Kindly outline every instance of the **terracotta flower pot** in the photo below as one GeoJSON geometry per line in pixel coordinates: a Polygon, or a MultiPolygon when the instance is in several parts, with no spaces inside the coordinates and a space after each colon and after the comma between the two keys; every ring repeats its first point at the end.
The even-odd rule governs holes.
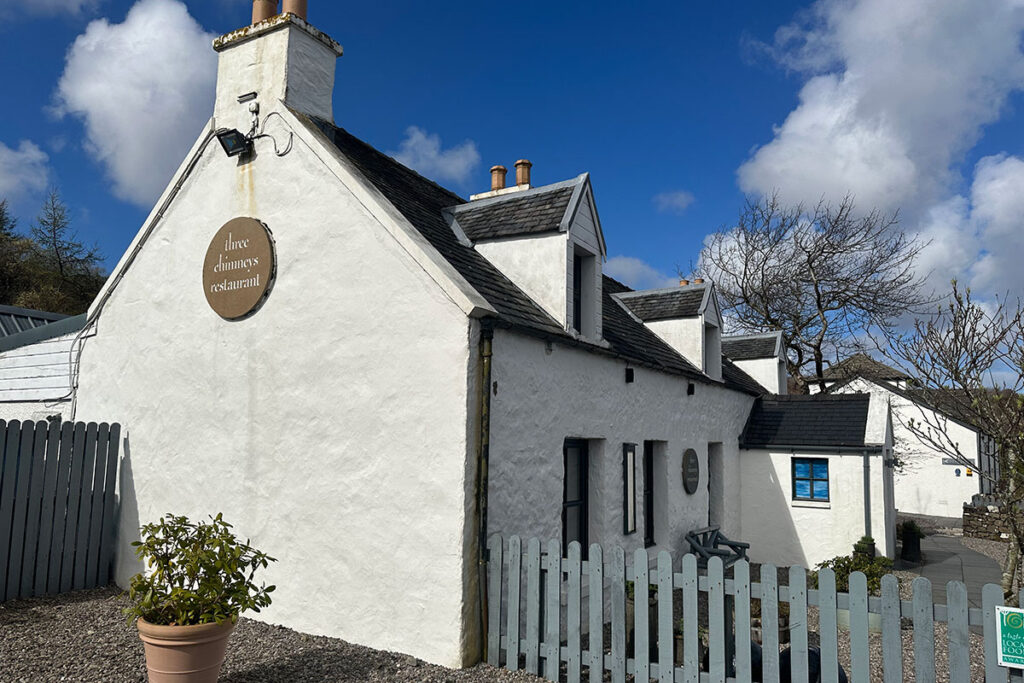
{"type": "Polygon", "coordinates": [[[150,683],[216,683],[225,656],[228,639],[235,625],[230,620],[220,624],[204,624],[185,626],[170,626],[154,625],[139,617],[137,623],[140,639],[144,642],[148,674],[150,683]]]}

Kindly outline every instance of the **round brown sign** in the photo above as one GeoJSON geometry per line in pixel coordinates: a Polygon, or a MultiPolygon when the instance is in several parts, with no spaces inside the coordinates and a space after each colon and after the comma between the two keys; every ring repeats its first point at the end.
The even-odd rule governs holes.
{"type": "Polygon", "coordinates": [[[700,465],[697,453],[692,449],[688,449],[683,453],[682,468],[682,474],[684,489],[686,493],[691,495],[696,492],[699,484],[700,476],[700,465]]]}
{"type": "Polygon", "coordinates": [[[224,225],[212,239],[205,258],[203,273],[203,283],[206,299],[213,310],[222,317],[229,320],[239,319],[251,313],[266,297],[274,274],[274,249],[270,233],[262,223],[252,218],[235,218],[224,225]]]}

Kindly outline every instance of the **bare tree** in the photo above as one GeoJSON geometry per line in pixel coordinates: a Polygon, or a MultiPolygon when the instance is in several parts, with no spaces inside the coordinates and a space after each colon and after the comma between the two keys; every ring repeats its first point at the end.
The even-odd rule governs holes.
{"type": "Polygon", "coordinates": [[[915,387],[923,404],[938,408],[942,414],[921,411],[921,418],[909,421],[908,426],[920,441],[950,455],[967,467],[978,469],[1010,512],[1011,542],[1003,568],[1002,588],[1008,604],[1017,604],[1013,588],[1019,584],[1024,543],[1024,526],[1018,509],[1024,499],[1024,312],[1020,302],[1000,301],[984,305],[973,301],[970,289],[963,289],[954,281],[951,295],[933,316],[918,320],[910,331],[890,333],[881,349],[886,356],[903,366],[915,377],[915,387]],[[947,416],[972,425],[983,433],[998,467],[991,468],[969,460],[946,428],[947,416]]]}
{"type": "Polygon", "coordinates": [[[925,244],[897,230],[897,214],[857,213],[850,195],[837,205],[822,202],[809,211],[802,205],[784,206],[774,194],[761,200],[748,200],[735,227],[716,232],[707,239],[698,264],[699,273],[715,282],[730,325],[744,332],[782,331],[786,342],[788,371],[802,394],[814,380],[824,389],[823,375],[828,359],[848,355],[870,331],[890,330],[897,319],[924,306],[929,300],[920,293],[924,277],[915,272],[915,262],[925,244]]]}

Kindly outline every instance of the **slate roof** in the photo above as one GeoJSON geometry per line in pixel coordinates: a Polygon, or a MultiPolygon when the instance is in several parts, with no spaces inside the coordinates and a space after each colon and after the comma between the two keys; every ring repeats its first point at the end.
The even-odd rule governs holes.
{"type": "Polygon", "coordinates": [[[727,385],[741,388],[748,393],[760,396],[768,393],[762,385],[755,380],[748,374],[737,366],[728,358],[723,353],[722,368],[722,376],[727,385]]]}
{"type": "MultiPolygon", "coordinates": [[[[333,144],[385,197],[498,313],[498,323],[535,335],[582,347],[592,352],[606,354],[670,373],[683,375],[705,383],[716,383],[701,372],[645,326],[637,321],[613,299],[612,295],[630,292],[629,288],[606,276],[603,283],[603,335],[608,348],[575,339],[490,262],[470,246],[460,241],[444,216],[465,200],[411,170],[340,128],[320,119],[309,119],[297,113],[298,117],[333,144]]],[[[752,380],[731,371],[725,386],[745,393],[760,394],[750,388],[752,380]]]]}
{"type": "Polygon", "coordinates": [[[66,315],[21,308],[4,305],[0,305],[0,338],[4,338],[24,331],[43,326],[67,317],[66,315]]]}
{"type": "Polygon", "coordinates": [[[858,376],[873,380],[910,380],[909,376],[899,370],[890,367],[862,353],[858,353],[824,370],[822,374],[825,380],[838,381],[849,379],[858,376]]]}
{"type": "Polygon", "coordinates": [[[452,207],[459,226],[472,241],[477,241],[515,236],[546,233],[558,231],[568,208],[577,183],[568,184],[560,183],[555,186],[506,195],[452,207]]]}
{"type": "Polygon", "coordinates": [[[772,358],[777,357],[778,333],[766,333],[768,334],[733,336],[722,337],[722,354],[732,360],[748,360],[772,358]]]}
{"type": "Polygon", "coordinates": [[[866,394],[819,395],[810,395],[760,397],[755,403],[740,440],[741,447],[749,449],[779,446],[831,447],[863,447],[869,408],[870,396],[866,394]]]}
{"type": "Polygon", "coordinates": [[[704,298],[707,284],[681,286],[677,288],[631,292],[624,294],[619,297],[632,313],[645,322],[692,317],[698,315],[704,298]]]}

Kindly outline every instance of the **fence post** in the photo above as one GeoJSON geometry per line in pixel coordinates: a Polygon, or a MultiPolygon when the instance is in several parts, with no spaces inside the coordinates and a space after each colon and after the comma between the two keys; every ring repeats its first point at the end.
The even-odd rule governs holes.
{"type": "Polygon", "coordinates": [[[762,675],[764,683],[780,683],[779,656],[778,605],[778,587],[777,582],[778,570],[773,564],[761,565],[761,610],[762,632],[762,675]]]}
{"type": "Polygon", "coordinates": [[[947,582],[948,648],[949,674],[950,683],[968,683],[970,676],[970,658],[968,628],[968,598],[965,584],[958,581],[947,582]]]}
{"type": "Polygon", "coordinates": [[[682,560],[683,623],[683,666],[685,683],[697,683],[699,679],[699,671],[700,665],[698,631],[698,602],[699,588],[696,556],[692,554],[686,554],[682,560]]]}
{"type": "Polygon", "coordinates": [[[995,607],[1003,604],[1003,595],[1001,586],[993,584],[987,584],[982,588],[983,610],[983,622],[985,661],[985,677],[986,683],[1007,683],[1007,670],[998,665],[998,646],[996,634],[996,612],[995,607]]]}
{"type": "Polygon", "coordinates": [[[17,479],[15,483],[9,561],[6,568],[6,591],[4,599],[18,598],[21,587],[21,577],[25,540],[25,531],[30,491],[30,483],[33,461],[33,440],[36,426],[29,421],[21,424],[19,445],[17,451],[17,479]]]}
{"type": "Polygon", "coordinates": [[[838,683],[838,660],[836,580],[834,571],[826,568],[819,571],[817,575],[821,664],[821,675],[822,683],[838,683]]]}
{"type": "Polygon", "coordinates": [[[806,578],[806,571],[803,567],[793,566],[789,570],[789,591],[790,613],[789,621],[792,682],[797,683],[808,683],[808,628],[806,578]]]}
{"type": "MultiPolygon", "coordinates": [[[[503,542],[501,535],[496,534],[491,536],[488,542],[487,577],[488,624],[486,660],[492,666],[500,666],[500,627],[502,584],[503,542]]],[[[508,582],[511,589],[511,575],[508,582]]]]}
{"type": "Polygon", "coordinates": [[[612,626],[611,631],[611,677],[612,683],[624,683],[626,672],[625,604],[625,556],[621,547],[616,547],[611,550],[610,586],[612,626]]]}
{"type": "Polygon", "coordinates": [[[868,594],[866,577],[864,573],[856,571],[850,574],[849,581],[850,638],[851,644],[851,674],[853,683],[868,683],[869,679],[870,665],[868,645],[868,594]]]}
{"type": "Polygon", "coordinates": [[[603,650],[604,624],[603,615],[604,591],[603,568],[603,554],[601,546],[595,543],[590,546],[589,557],[589,630],[588,639],[589,661],[589,677],[591,683],[602,683],[604,678],[604,654],[603,650]]]}
{"type": "Polygon", "coordinates": [[[540,586],[540,541],[536,538],[530,538],[528,542],[527,555],[527,601],[526,640],[524,646],[527,671],[536,675],[539,674],[540,612],[541,599],[540,586]]]}
{"type": "Polygon", "coordinates": [[[514,535],[509,539],[508,580],[509,589],[507,607],[506,644],[506,652],[505,667],[509,670],[518,670],[519,666],[520,638],[520,614],[521,556],[521,537],[514,535]]]}
{"type": "Polygon", "coordinates": [[[935,683],[934,652],[934,612],[932,602],[932,594],[931,583],[927,578],[919,577],[912,582],[913,594],[913,610],[915,679],[917,683],[935,683]]]}
{"type": "Polygon", "coordinates": [[[657,560],[658,582],[658,628],[657,641],[658,647],[659,683],[674,683],[674,630],[673,626],[674,604],[674,589],[672,559],[668,552],[663,550],[659,552],[657,560]]]}
{"type": "Polygon", "coordinates": [[[28,495],[27,515],[24,527],[24,545],[19,598],[26,599],[32,596],[39,545],[41,509],[44,495],[43,486],[46,466],[45,459],[46,436],[50,425],[46,422],[36,422],[32,454],[31,482],[25,490],[28,495]]]}
{"type": "Polygon", "coordinates": [[[646,550],[641,548],[635,551],[633,560],[634,580],[634,678],[637,683],[641,681],[645,683],[650,680],[650,645],[649,620],[649,600],[650,596],[648,558],[646,550]]]}
{"type": "Polygon", "coordinates": [[[582,670],[581,657],[581,614],[582,610],[581,597],[581,547],[578,542],[574,541],[569,544],[568,553],[568,587],[566,620],[567,628],[567,676],[570,683],[578,683],[581,679],[582,670]]]}
{"type": "Polygon", "coordinates": [[[560,666],[560,625],[561,603],[561,542],[553,539],[548,542],[547,553],[545,596],[545,617],[546,625],[544,642],[546,646],[545,651],[546,656],[544,670],[544,677],[553,681],[558,681],[560,666]]]}
{"type": "Polygon", "coordinates": [[[709,559],[707,564],[709,593],[708,598],[708,614],[709,634],[708,639],[709,675],[711,683],[724,683],[727,673],[725,640],[733,634],[725,634],[725,617],[723,563],[720,557],[714,556],[709,559]]]}
{"type": "Polygon", "coordinates": [[[882,578],[881,584],[882,592],[882,635],[883,669],[885,683],[901,683],[903,679],[901,623],[901,603],[899,589],[899,583],[896,577],[892,575],[887,575],[882,578]]]}
{"type": "Polygon", "coordinates": [[[740,560],[734,566],[734,576],[735,596],[734,600],[735,616],[735,641],[736,679],[742,683],[750,683],[752,674],[751,665],[750,585],[750,574],[749,563],[745,560],[740,560]]]}

